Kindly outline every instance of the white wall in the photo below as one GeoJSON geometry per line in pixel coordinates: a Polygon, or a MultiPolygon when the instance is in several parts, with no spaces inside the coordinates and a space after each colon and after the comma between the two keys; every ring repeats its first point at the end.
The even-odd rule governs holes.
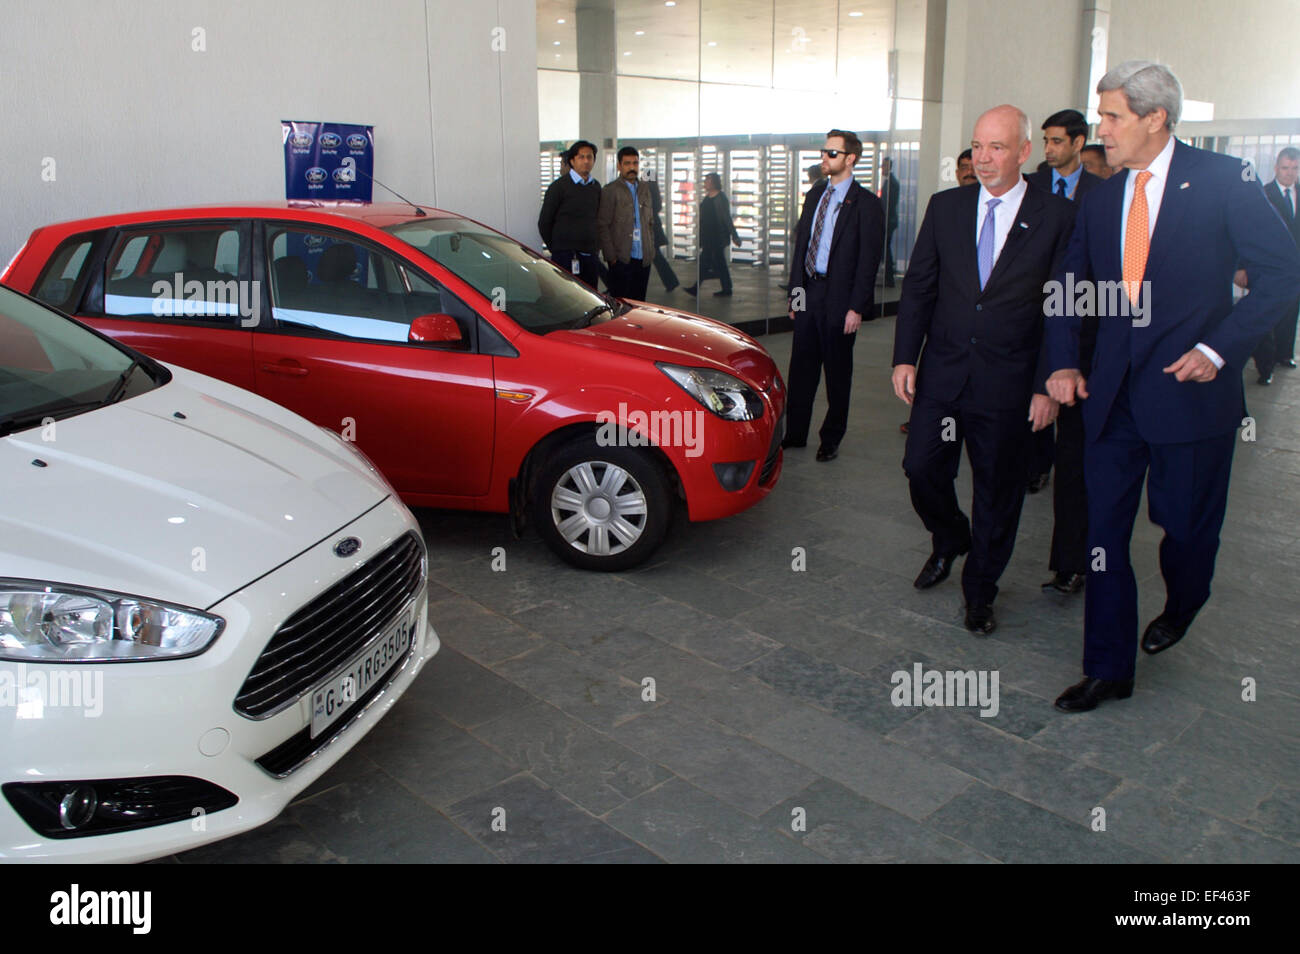
{"type": "MultiPolygon", "coordinates": [[[[283,198],[284,184],[281,119],[340,121],[375,125],[377,178],[412,199],[461,211],[536,244],[537,85],[534,0],[284,0],[280,2],[176,0],[104,3],[100,0],[6,2],[0,49],[7,144],[0,183],[0,268],[37,225],[108,212],[209,202],[283,198]],[[42,179],[45,158],[54,159],[55,181],[42,179]],[[206,51],[193,50],[195,29],[203,29],[206,51]]],[[[375,200],[389,197],[376,186],[375,200]]]]}
{"type": "Polygon", "coordinates": [[[1300,43],[1300,0],[1235,0],[1229,4],[1216,0],[1114,0],[1111,10],[1108,65],[1112,66],[1129,59],[1147,59],[1166,63],[1179,78],[1187,98],[1215,103],[1215,120],[1282,119],[1300,116],[1300,67],[1296,44],[1300,43]]]}

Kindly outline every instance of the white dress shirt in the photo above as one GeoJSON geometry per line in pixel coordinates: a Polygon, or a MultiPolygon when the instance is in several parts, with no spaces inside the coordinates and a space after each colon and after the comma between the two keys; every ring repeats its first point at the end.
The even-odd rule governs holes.
{"type": "MultiPolygon", "coordinates": [[[[1166,145],[1144,170],[1130,169],[1125,183],[1120,236],[1120,256],[1122,262],[1125,251],[1128,217],[1135,189],[1137,175],[1142,171],[1153,173],[1144,185],[1148,208],[1148,222],[1149,238],[1153,235],[1166,188],[1169,183],[1169,170],[1175,147],[1175,138],[1171,135],[1166,145]]],[[[1195,348],[1207,356],[1218,369],[1223,369],[1225,360],[1208,346],[1199,342],[1195,348]]]]}
{"type": "Polygon", "coordinates": [[[993,261],[995,265],[1010,232],[1018,216],[1019,209],[1028,188],[1028,182],[1021,176],[1016,185],[1001,196],[992,196],[981,182],[975,227],[976,246],[978,250],[979,239],[988,210],[988,202],[996,197],[1001,200],[994,210],[994,246],[993,261]]]}

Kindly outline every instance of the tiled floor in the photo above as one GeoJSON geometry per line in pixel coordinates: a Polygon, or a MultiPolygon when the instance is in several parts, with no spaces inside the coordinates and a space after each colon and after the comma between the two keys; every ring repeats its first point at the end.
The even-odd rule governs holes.
{"type": "MultiPolygon", "coordinates": [[[[271,825],[184,855],[190,861],[609,861],[1298,862],[1300,856],[1300,654],[1296,650],[1300,553],[1300,371],[1279,371],[1271,389],[1246,384],[1259,440],[1239,446],[1214,596],[1185,641],[1166,655],[1139,658],[1136,695],[1083,715],[1059,715],[1050,701],[1079,676],[1081,604],[1041,596],[1051,524],[1050,492],[1027,498],[1016,550],[998,601],[1000,627],[990,639],[975,639],[963,629],[957,581],[920,594],[909,585],[929,551],[900,469],[904,412],[887,385],[893,320],[871,322],[859,337],[851,431],[836,462],[815,464],[811,449],[789,453],[779,488],[757,508],[727,521],[677,526],[650,566],[620,575],[585,574],[558,563],[533,536],[515,542],[503,517],[423,511],[435,582],[430,615],[445,647],[375,731],[271,825]],[[926,669],[991,670],[1000,674],[999,712],[989,719],[973,708],[896,708],[890,676],[919,662],[926,669]],[[506,547],[506,571],[490,569],[494,546],[506,547]],[[1257,701],[1242,701],[1246,678],[1256,681],[1257,701]],[[806,572],[792,570],[795,547],[806,553],[806,572]]],[[[1142,517],[1133,542],[1145,620],[1160,609],[1157,533],[1142,517]]],[[[763,339],[783,367],[788,359],[789,335],[763,339]]]]}

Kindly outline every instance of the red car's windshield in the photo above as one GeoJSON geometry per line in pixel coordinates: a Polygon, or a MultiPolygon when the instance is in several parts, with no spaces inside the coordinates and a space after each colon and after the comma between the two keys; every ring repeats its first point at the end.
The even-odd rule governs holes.
{"type": "Polygon", "coordinates": [[[611,314],[618,308],[573,276],[504,235],[462,218],[425,218],[389,226],[384,229],[423,253],[475,288],[520,325],[537,334],[587,325],[601,313],[611,314]]]}

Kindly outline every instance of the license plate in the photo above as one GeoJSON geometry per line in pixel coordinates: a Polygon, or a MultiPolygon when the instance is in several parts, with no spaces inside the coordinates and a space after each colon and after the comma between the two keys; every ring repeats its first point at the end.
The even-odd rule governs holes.
{"type": "Polygon", "coordinates": [[[357,700],[362,697],[405,657],[411,645],[415,629],[412,618],[412,609],[408,606],[379,638],[373,641],[313,693],[311,728],[311,737],[315,738],[350,710],[357,700]]]}

